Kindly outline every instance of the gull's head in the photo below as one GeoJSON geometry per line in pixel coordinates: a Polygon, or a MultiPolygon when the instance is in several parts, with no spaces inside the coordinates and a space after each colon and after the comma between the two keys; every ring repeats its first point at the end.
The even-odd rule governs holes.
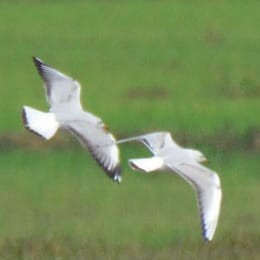
{"type": "Polygon", "coordinates": [[[105,132],[108,132],[109,130],[109,126],[105,124],[104,123],[102,127],[105,132]]]}
{"type": "Polygon", "coordinates": [[[109,126],[104,123],[103,121],[99,121],[98,123],[98,127],[100,127],[106,132],[110,131],[109,130],[109,126]]]}
{"type": "Polygon", "coordinates": [[[196,161],[202,163],[202,162],[206,162],[208,161],[204,154],[201,152],[197,150],[189,149],[188,150],[188,151],[191,157],[196,161]]]}

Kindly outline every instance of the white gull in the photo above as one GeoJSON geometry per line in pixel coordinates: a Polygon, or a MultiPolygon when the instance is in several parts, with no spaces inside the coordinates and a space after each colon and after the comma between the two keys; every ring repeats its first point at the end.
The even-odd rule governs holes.
{"type": "Polygon", "coordinates": [[[23,106],[22,113],[24,126],[29,130],[37,134],[45,139],[49,139],[54,136],[59,127],[67,130],[73,134],[85,148],[87,148],[90,153],[93,157],[104,170],[108,176],[118,183],[121,181],[121,175],[119,159],[119,150],[115,142],[114,136],[110,133],[108,131],[107,127],[100,118],[88,112],[83,110],[80,100],[80,84],[75,80],[46,64],[37,57],[33,57],[33,60],[40,75],[44,82],[46,92],[47,100],[50,106],[49,112],[43,112],[27,106],[23,106]]]}
{"type": "Polygon", "coordinates": [[[154,156],[149,158],[135,159],[129,159],[129,163],[132,168],[144,172],[148,172],[166,169],[175,172],[190,184],[195,189],[200,213],[202,233],[205,240],[211,241],[217,226],[220,210],[222,194],[220,180],[217,173],[200,164],[201,163],[206,161],[205,156],[199,151],[180,147],[172,138],[170,132],[156,132],[135,137],[124,139],[117,141],[117,144],[132,141],[141,141],[152,152],[154,156]]]}

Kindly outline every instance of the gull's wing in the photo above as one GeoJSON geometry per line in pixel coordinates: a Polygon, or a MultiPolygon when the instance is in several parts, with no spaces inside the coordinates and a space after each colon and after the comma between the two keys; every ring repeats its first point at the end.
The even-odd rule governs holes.
{"type": "Polygon", "coordinates": [[[167,164],[167,166],[173,170],[186,180],[187,182],[191,184],[196,191],[199,206],[201,222],[202,231],[203,235],[206,240],[210,240],[212,239],[217,226],[220,209],[221,203],[222,194],[220,181],[218,175],[214,172],[207,168],[197,163],[182,163],[174,165],[167,164]]]}
{"type": "Polygon", "coordinates": [[[33,57],[34,63],[42,79],[43,79],[46,90],[47,100],[51,107],[58,105],[62,103],[73,103],[73,107],[81,107],[80,100],[80,84],[76,81],[53,68],[43,62],[43,61],[36,57],[33,57]]]}
{"type": "Polygon", "coordinates": [[[153,132],[155,133],[151,133],[134,137],[123,139],[118,140],[116,143],[118,144],[126,142],[134,141],[138,141],[143,143],[153,154],[157,154],[161,149],[165,147],[168,136],[170,136],[170,133],[166,132],[153,132]]]}
{"type": "Polygon", "coordinates": [[[121,180],[121,174],[119,156],[119,150],[116,144],[115,139],[112,134],[108,133],[103,127],[105,126],[100,125],[92,125],[85,121],[76,120],[74,121],[70,121],[65,124],[64,123],[64,127],[74,135],[80,142],[84,147],[86,147],[98,164],[103,168],[107,175],[115,181],[119,183],[121,180]]]}

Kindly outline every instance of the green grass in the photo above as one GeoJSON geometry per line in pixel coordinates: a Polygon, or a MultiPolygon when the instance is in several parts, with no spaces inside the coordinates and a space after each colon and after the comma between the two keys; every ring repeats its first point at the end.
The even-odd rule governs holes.
{"type": "MultiPolygon", "coordinates": [[[[259,23],[257,18],[258,12],[257,3],[229,2],[213,3],[204,1],[196,4],[178,1],[174,3],[167,1],[130,1],[123,3],[116,1],[108,3],[101,1],[97,3],[92,1],[85,3],[80,1],[76,3],[58,1],[54,4],[47,3],[34,3],[27,0],[18,4],[2,3],[0,23],[6,25],[1,27],[0,32],[3,36],[1,42],[1,86],[2,107],[15,115],[19,113],[21,105],[25,103],[46,108],[41,82],[30,59],[32,55],[38,55],[47,62],[78,79],[83,84],[82,101],[91,110],[102,116],[118,132],[129,132],[129,117],[139,122],[132,131],[147,131],[153,128],[167,128],[173,130],[193,132],[193,125],[205,131],[213,132],[215,128],[222,128],[231,121],[232,128],[239,134],[246,131],[251,127],[259,127],[259,120],[255,120],[254,113],[259,107],[259,86],[258,69],[260,65],[259,43],[260,37],[258,33],[259,23]],[[155,89],[159,92],[164,91],[166,96],[159,97],[150,92],[155,89]],[[5,104],[5,100],[10,101],[10,93],[16,93],[16,97],[12,99],[13,104],[5,104]],[[129,116],[122,116],[122,106],[129,116]],[[136,95],[131,98],[132,90],[137,90],[136,95]],[[207,120],[196,120],[205,116],[207,120]],[[209,129],[209,120],[213,129],[209,129]],[[109,97],[109,109],[107,106],[109,97]],[[205,114],[209,110],[209,115],[205,114]]],[[[7,122],[0,126],[3,132],[15,129],[19,123],[18,119],[8,120],[4,118],[7,122]]]]}
{"type": "Polygon", "coordinates": [[[260,63],[259,4],[255,1],[170,1],[54,1],[0,1],[0,14],[1,55],[0,64],[0,132],[1,164],[0,179],[0,257],[8,259],[81,259],[259,259],[260,210],[259,203],[259,138],[260,84],[259,71],[260,63]],[[122,145],[124,177],[122,185],[114,185],[85,152],[75,143],[61,141],[57,147],[57,140],[50,141],[44,146],[23,129],[20,116],[21,107],[25,104],[47,110],[42,83],[31,61],[32,54],[38,56],[48,63],[79,80],[82,84],[82,102],[89,110],[102,117],[116,136],[121,137],[159,130],[170,130],[179,143],[203,150],[211,162],[208,166],[220,173],[224,194],[222,211],[216,235],[212,243],[204,243],[201,237],[198,214],[194,195],[190,187],[176,176],[167,174],[153,174],[146,176],[133,172],[127,167],[127,158],[148,154],[140,145],[122,145]]]}
{"type": "MultiPolygon", "coordinates": [[[[10,255],[14,257],[68,257],[84,255],[92,258],[105,256],[109,259],[130,259],[134,257],[138,259],[148,258],[161,259],[176,257],[184,259],[192,257],[218,259],[246,258],[255,259],[259,256],[259,234],[260,230],[259,219],[260,210],[258,205],[259,187],[259,178],[256,173],[258,168],[258,155],[246,156],[240,153],[215,156],[210,166],[220,172],[224,191],[224,198],[220,221],[214,241],[210,244],[203,242],[200,231],[199,219],[194,195],[190,187],[176,176],[169,174],[152,174],[145,176],[128,170],[124,159],[124,182],[120,185],[114,185],[80,149],[74,149],[70,151],[38,151],[22,150],[5,152],[1,159],[0,192],[1,196],[0,205],[3,210],[0,217],[1,228],[0,241],[0,255],[5,256],[10,255]],[[241,160],[246,161],[245,165],[241,164],[241,160]]],[[[122,147],[126,155],[136,153],[136,147],[122,147]]]]}

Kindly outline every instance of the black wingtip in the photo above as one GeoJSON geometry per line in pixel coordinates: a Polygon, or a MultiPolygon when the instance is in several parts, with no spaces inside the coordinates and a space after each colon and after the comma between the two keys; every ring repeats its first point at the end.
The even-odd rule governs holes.
{"type": "Polygon", "coordinates": [[[32,59],[35,64],[43,64],[43,61],[39,58],[35,56],[32,56],[32,59]]]}
{"type": "Polygon", "coordinates": [[[35,56],[33,56],[33,59],[32,57],[34,64],[38,67],[39,67],[43,65],[47,65],[43,62],[44,61],[39,58],[35,56]]]}
{"type": "Polygon", "coordinates": [[[101,168],[105,171],[106,175],[115,182],[120,183],[122,179],[121,172],[121,168],[119,164],[114,167],[113,169],[109,169],[100,161],[91,148],[88,148],[89,151],[95,160],[101,168]]]}
{"type": "Polygon", "coordinates": [[[110,177],[116,182],[119,184],[120,184],[122,180],[121,171],[121,167],[119,166],[115,167],[117,168],[111,173],[113,174],[109,173],[108,172],[109,177],[110,177]]]}
{"type": "Polygon", "coordinates": [[[42,61],[42,60],[35,56],[32,57],[32,58],[35,65],[37,69],[39,74],[42,75],[42,66],[46,64],[42,61]]]}
{"type": "Polygon", "coordinates": [[[96,160],[98,163],[103,169],[109,178],[115,182],[119,184],[121,183],[122,179],[121,173],[121,169],[120,165],[117,165],[114,169],[110,170],[109,170],[101,163],[97,160],[96,160]]]}

